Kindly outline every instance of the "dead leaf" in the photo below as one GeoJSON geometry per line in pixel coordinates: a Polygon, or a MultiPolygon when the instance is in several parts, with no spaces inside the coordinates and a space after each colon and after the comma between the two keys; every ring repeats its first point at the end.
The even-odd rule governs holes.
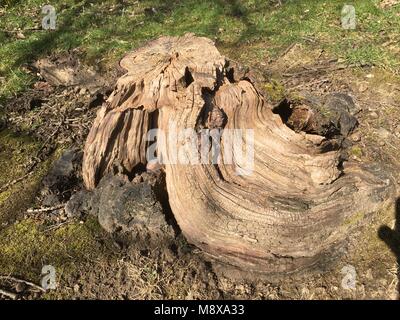
{"type": "Polygon", "coordinates": [[[25,39],[26,38],[24,34],[21,32],[17,32],[16,34],[16,38],[19,39],[25,39]]]}

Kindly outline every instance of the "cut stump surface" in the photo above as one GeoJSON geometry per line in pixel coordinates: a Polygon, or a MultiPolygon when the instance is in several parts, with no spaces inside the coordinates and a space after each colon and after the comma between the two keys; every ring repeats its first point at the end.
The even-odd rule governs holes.
{"type": "MultiPolygon", "coordinates": [[[[150,145],[146,135],[150,129],[160,129],[167,135],[172,130],[192,129],[196,132],[206,129],[250,129],[254,135],[254,165],[250,174],[238,174],[238,170],[246,165],[239,161],[236,152],[232,151],[233,164],[223,159],[217,164],[196,164],[168,163],[164,165],[169,203],[175,218],[184,235],[189,241],[217,259],[248,271],[269,272],[289,272],[311,267],[332,259],[342,251],[350,234],[365,221],[369,214],[378,211],[391,192],[392,182],[382,169],[349,161],[343,161],[341,146],[320,135],[294,131],[285,124],[279,115],[275,113],[243,69],[220,54],[211,40],[188,34],[182,37],[162,37],[126,55],[120,64],[128,72],[118,80],[115,90],[99,111],[86,142],[83,164],[83,178],[88,189],[93,189],[106,174],[118,171],[131,177],[139,170],[147,166],[146,154],[150,145]]],[[[183,146],[193,142],[179,137],[175,145],[183,146]]],[[[165,147],[174,147],[174,142],[165,141],[165,147]]],[[[157,153],[161,155],[163,146],[158,142],[157,153]]],[[[221,149],[228,149],[221,136],[221,149]]],[[[244,142],[251,138],[244,136],[244,142]]]]}

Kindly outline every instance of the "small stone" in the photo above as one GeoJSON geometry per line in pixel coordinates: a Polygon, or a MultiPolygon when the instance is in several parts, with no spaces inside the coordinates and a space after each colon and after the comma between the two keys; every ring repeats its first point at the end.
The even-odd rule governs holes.
{"type": "Polygon", "coordinates": [[[87,88],[81,88],[79,92],[80,95],[85,95],[87,90],[85,89],[87,88]]]}
{"type": "Polygon", "coordinates": [[[361,141],[361,136],[359,132],[355,132],[357,133],[352,134],[351,138],[353,142],[357,142],[361,141]]]}
{"type": "Polygon", "coordinates": [[[366,279],[371,280],[373,280],[372,270],[370,269],[368,269],[365,274],[366,279]]]}
{"type": "Polygon", "coordinates": [[[377,113],[373,111],[373,112],[370,113],[370,117],[374,119],[377,119],[379,117],[377,113]]]}
{"type": "Polygon", "coordinates": [[[91,194],[89,191],[85,190],[81,190],[73,195],[71,197],[65,206],[65,213],[68,218],[79,217],[83,216],[88,213],[89,213],[91,205],[91,194]]]}
{"type": "Polygon", "coordinates": [[[75,284],[73,287],[73,289],[75,293],[79,293],[80,292],[80,288],[79,284],[75,284]]]}
{"type": "Polygon", "coordinates": [[[363,83],[362,82],[359,86],[359,90],[360,92],[364,92],[367,91],[368,87],[367,84],[363,83]]]}
{"type": "Polygon", "coordinates": [[[391,135],[389,131],[383,128],[379,128],[381,129],[378,129],[377,134],[378,134],[380,138],[385,139],[385,140],[389,138],[390,136],[391,135]]]}

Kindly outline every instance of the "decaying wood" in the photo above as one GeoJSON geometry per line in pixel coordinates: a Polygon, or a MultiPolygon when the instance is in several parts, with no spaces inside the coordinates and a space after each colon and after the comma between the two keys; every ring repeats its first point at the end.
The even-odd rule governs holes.
{"type": "Polygon", "coordinates": [[[272,272],[288,272],[312,266],[339,253],[346,240],[363,217],[378,210],[388,195],[390,181],[380,169],[373,169],[350,162],[342,163],[340,147],[325,148],[329,142],[325,137],[292,130],[274,113],[249,76],[240,72],[240,68],[221,55],[210,40],[188,34],[182,37],[162,37],[127,55],[121,60],[121,66],[128,72],[118,80],[115,90],[98,114],[86,142],[83,164],[83,176],[87,188],[93,189],[105,174],[118,171],[129,175],[146,165],[146,134],[150,128],[158,128],[168,133],[170,121],[177,124],[178,129],[193,128],[254,129],[254,172],[248,175],[237,175],[235,169],[242,164],[196,165],[165,164],[166,180],[170,206],[180,228],[189,241],[221,261],[238,266],[249,271],[272,272]]]}

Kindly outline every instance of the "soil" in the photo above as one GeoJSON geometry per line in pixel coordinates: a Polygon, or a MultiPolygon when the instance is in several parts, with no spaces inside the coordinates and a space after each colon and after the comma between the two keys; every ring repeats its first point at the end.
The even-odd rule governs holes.
{"type": "MultiPolygon", "coordinates": [[[[368,217],[360,217],[348,223],[369,222],[351,236],[350,244],[335,262],[301,274],[262,275],[248,273],[220,264],[186,242],[173,220],[165,198],[158,197],[160,208],[152,212],[164,212],[166,220],[160,223],[171,229],[154,237],[154,230],[141,226],[122,231],[113,224],[105,231],[98,222],[96,216],[84,212],[80,215],[68,215],[62,205],[82,189],[79,153],[97,110],[109,93],[119,74],[114,67],[103,75],[101,88],[94,90],[91,83],[90,91],[83,83],[65,86],[41,80],[30,90],[7,104],[6,130],[13,131],[21,143],[8,152],[22,154],[16,163],[37,163],[31,168],[19,169],[1,179],[2,183],[21,177],[29,170],[33,172],[29,177],[13,184],[0,194],[0,275],[11,275],[40,284],[40,269],[45,264],[54,265],[57,271],[57,288],[43,293],[29,286],[23,288],[10,278],[0,278],[0,288],[18,293],[18,299],[282,299],[396,299],[398,295],[398,240],[399,207],[396,203],[398,194],[393,194],[391,201],[385,204],[385,209],[368,217]],[[346,286],[349,267],[355,270],[355,287],[346,286]],[[10,207],[9,201],[18,193],[23,205],[10,207]],[[55,210],[43,211],[39,208],[58,206],[55,210]],[[31,136],[35,142],[25,140],[25,136],[31,136]],[[28,207],[40,209],[26,212],[28,207]],[[19,252],[26,243],[31,245],[19,252]]],[[[282,56],[265,66],[252,63],[267,79],[260,85],[264,95],[276,106],[284,98],[299,102],[310,94],[319,97],[339,92],[351,96],[354,103],[354,116],[359,124],[350,136],[349,157],[356,161],[373,162],[390,172],[394,181],[400,184],[398,152],[400,145],[400,78],[390,72],[370,66],[347,66],[320,50],[306,50],[300,45],[294,45],[282,56]]],[[[11,147],[0,137],[2,153],[11,147]]],[[[74,61],[72,65],[82,67],[74,57],[69,60],[63,57],[63,63],[74,61]]],[[[11,166],[16,159],[2,159],[2,164],[11,166]]],[[[138,178],[139,183],[146,183],[146,179],[138,178]]]]}

